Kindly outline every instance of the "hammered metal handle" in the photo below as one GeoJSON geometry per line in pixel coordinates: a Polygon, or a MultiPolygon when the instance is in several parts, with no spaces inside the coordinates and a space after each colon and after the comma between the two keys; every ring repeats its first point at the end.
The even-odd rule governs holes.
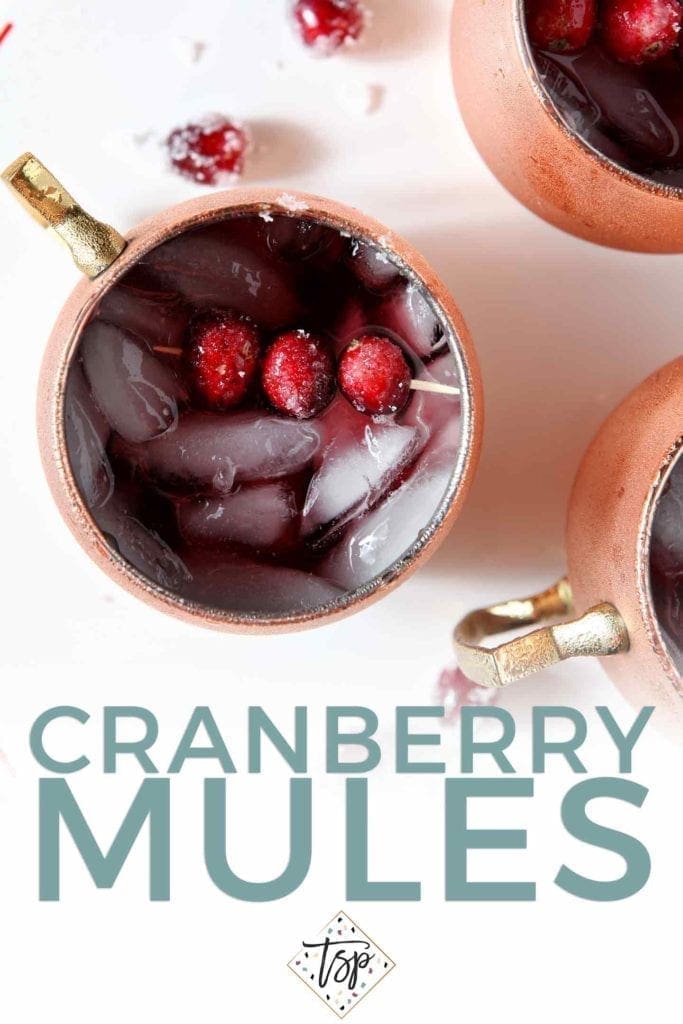
{"type": "Polygon", "coordinates": [[[544,592],[527,598],[512,600],[471,612],[460,621],[454,630],[454,644],[459,666],[468,678],[484,687],[501,688],[516,680],[573,657],[584,656],[605,656],[624,652],[629,649],[629,639],[626,627],[617,609],[609,603],[602,603],[590,609],[583,616],[551,626],[547,626],[492,648],[481,646],[479,642],[485,638],[511,630],[548,621],[572,614],[573,602],[569,581],[564,578],[544,592]]]}
{"type": "Polygon", "coordinates": [[[77,267],[90,278],[95,278],[114,262],[126,246],[126,241],[114,228],[97,220],[84,211],[45,166],[32,154],[26,153],[13,162],[2,174],[2,178],[32,216],[45,228],[52,230],[69,249],[77,267]]]}

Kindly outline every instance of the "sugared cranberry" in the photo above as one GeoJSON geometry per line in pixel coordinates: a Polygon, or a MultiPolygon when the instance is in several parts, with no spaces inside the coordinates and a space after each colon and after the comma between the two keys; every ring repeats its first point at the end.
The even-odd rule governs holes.
{"type": "Polygon", "coordinates": [[[231,183],[241,175],[249,145],[249,135],[244,127],[220,115],[211,115],[195,123],[190,123],[171,132],[166,142],[170,163],[178,173],[199,183],[213,186],[231,183]]]}
{"type": "Polygon", "coordinates": [[[677,42],[680,27],[681,7],[678,0],[606,0],[602,10],[601,21],[602,38],[607,51],[618,60],[626,63],[639,64],[659,59],[673,49],[677,42]]]}
{"type": "Polygon", "coordinates": [[[293,8],[294,19],[303,42],[321,55],[330,55],[344,45],[352,43],[360,38],[366,23],[366,16],[363,7],[355,0],[297,0],[293,8]]]}
{"type": "Polygon", "coordinates": [[[199,319],[192,327],[190,340],[189,359],[195,392],[206,405],[214,409],[226,409],[236,406],[245,398],[256,375],[259,357],[259,337],[257,329],[248,320],[228,314],[216,314],[199,319]]]}
{"type": "Polygon", "coordinates": [[[329,404],[335,392],[334,364],[332,355],[323,340],[303,330],[294,330],[280,335],[268,350],[263,360],[262,375],[262,384],[264,392],[273,407],[298,419],[307,419],[316,415],[329,404]]]}
{"type": "Polygon", "coordinates": [[[540,48],[554,52],[571,53],[581,50],[588,42],[596,23],[596,0],[530,0],[527,4],[527,29],[532,43],[540,48]]]}
{"type": "Polygon", "coordinates": [[[351,342],[342,354],[339,362],[338,375],[339,386],[346,397],[359,411],[374,415],[380,415],[398,412],[406,405],[410,395],[411,370],[400,346],[385,336],[368,334],[351,342]]]}

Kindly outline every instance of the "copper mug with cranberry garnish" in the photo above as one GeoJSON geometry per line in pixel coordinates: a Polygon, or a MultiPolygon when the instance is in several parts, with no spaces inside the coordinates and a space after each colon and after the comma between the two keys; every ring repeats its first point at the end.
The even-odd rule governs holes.
{"type": "Polygon", "coordinates": [[[474,681],[497,688],[568,658],[589,655],[605,656],[604,667],[622,691],[634,704],[655,703],[661,723],[678,738],[683,737],[683,356],[651,375],[622,402],[606,421],[585,454],[574,484],[568,511],[567,534],[568,577],[541,595],[503,603],[468,614],[455,629],[455,644],[461,669],[474,681]],[[546,627],[495,648],[481,646],[481,639],[519,627],[566,616],[575,607],[583,613],[578,619],[546,627]]]}
{"type": "Polygon", "coordinates": [[[433,551],[462,506],[478,460],[482,425],[482,399],[477,364],[464,322],[447,291],[418,253],[382,226],[335,202],[305,195],[252,190],[217,193],[182,205],[148,220],[126,238],[86,214],[36,158],[26,154],[6,170],[4,179],[40,221],[67,242],[77,264],[92,280],[79,284],[65,306],[47,347],[40,383],[39,438],[46,474],[61,512],[83,547],[116,581],[157,607],[184,618],[225,629],[283,629],[312,625],[349,613],[387,592],[433,551]]]}
{"type": "Polygon", "coordinates": [[[456,0],[452,23],[452,65],[456,92],[463,118],[476,147],[501,182],[534,212],[559,227],[594,242],[630,250],[654,252],[683,252],[683,62],[681,52],[681,6],[678,0],[491,0],[483,5],[475,0],[456,0]]]}

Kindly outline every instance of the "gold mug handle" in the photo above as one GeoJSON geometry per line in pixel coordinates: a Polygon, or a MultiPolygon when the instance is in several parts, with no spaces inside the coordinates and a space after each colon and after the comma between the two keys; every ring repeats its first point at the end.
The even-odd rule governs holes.
{"type": "Polygon", "coordinates": [[[0,177],[39,224],[55,233],[68,248],[77,267],[90,278],[95,278],[114,262],[126,246],[126,240],[113,227],[97,220],[80,207],[70,194],[43,164],[32,153],[25,153],[6,168],[0,177]]]}
{"type": "Polygon", "coordinates": [[[547,625],[528,634],[489,648],[479,644],[483,639],[528,625],[535,625],[572,614],[574,610],[571,587],[567,578],[563,578],[542,593],[525,598],[511,600],[470,612],[456,625],[453,638],[458,664],[465,675],[479,685],[490,688],[501,688],[514,681],[573,657],[584,656],[604,656],[626,652],[629,648],[629,636],[621,615],[613,605],[605,602],[592,607],[584,615],[553,625],[547,625]]]}

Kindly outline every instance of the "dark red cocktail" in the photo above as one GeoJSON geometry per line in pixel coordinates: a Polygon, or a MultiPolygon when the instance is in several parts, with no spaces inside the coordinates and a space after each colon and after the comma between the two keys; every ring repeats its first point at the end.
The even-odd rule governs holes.
{"type": "Polygon", "coordinates": [[[683,675],[683,457],[679,456],[666,482],[656,507],[653,521],[650,552],[652,597],[657,619],[673,660],[680,674],[683,675]]]}
{"type": "Polygon", "coordinates": [[[284,615],[322,607],[387,573],[420,538],[442,503],[460,455],[460,401],[456,394],[425,392],[419,385],[459,386],[452,339],[425,288],[382,247],[294,212],[229,217],[179,234],[142,258],[102,298],[81,335],[69,372],[65,405],[66,442],[73,473],[88,508],[111,548],[158,586],[201,605],[246,615],[284,615]]]}
{"type": "Polygon", "coordinates": [[[579,0],[525,0],[527,32],[541,82],[567,126],[600,153],[621,166],[657,182],[678,187],[683,186],[683,67],[679,45],[680,5],[676,0],[579,0]]]}

